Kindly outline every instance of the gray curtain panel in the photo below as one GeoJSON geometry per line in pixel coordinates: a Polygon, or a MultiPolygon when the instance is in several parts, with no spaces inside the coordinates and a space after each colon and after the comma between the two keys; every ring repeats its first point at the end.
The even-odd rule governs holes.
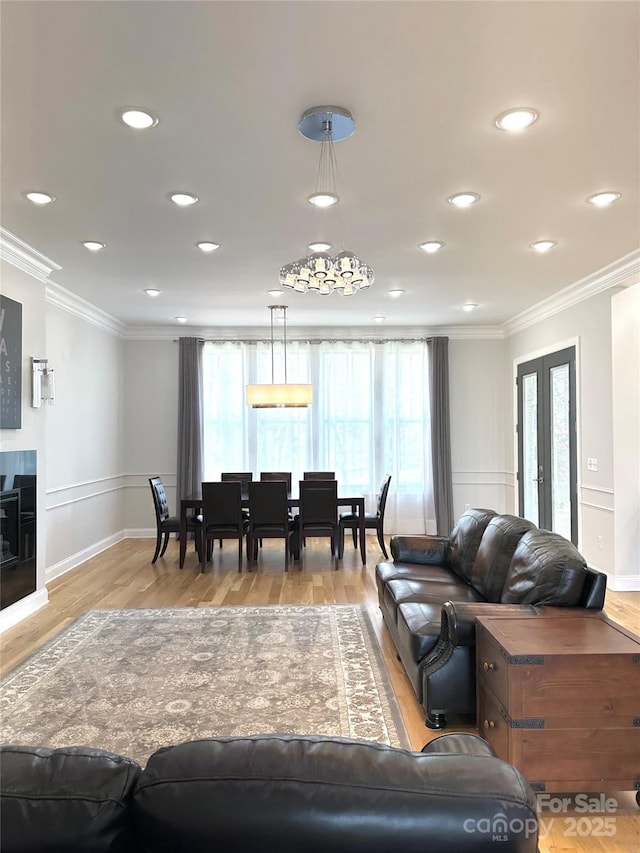
{"type": "Polygon", "coordinates": [[[431,433],[434,495],[435,510],[438,535],[448,535],[454,524],[453,511],[450,426],[448,344],[448,337],[435,337],[428,340],[429,357],[431,433]]]}
{"type": "Polygon", "coordinates": [[[202,345],[197,338],[183,338],[179,338],[179,378],[178,411],[177,498],[177,512],[180,512],[180,502],[182,498],[200,490],[203,477],[202,463],[203,455],[202,420],[203,395],[202,364],[202,345]]]}

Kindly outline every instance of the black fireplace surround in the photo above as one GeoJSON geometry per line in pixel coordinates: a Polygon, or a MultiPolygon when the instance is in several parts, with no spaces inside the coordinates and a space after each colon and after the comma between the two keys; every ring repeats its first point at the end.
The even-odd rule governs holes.
{"type": "Polygon", "coordinates": [[[36,590],[36,487],[37,455],[35,450],[0,452],[0,610],[10,606],[36,590]]]}

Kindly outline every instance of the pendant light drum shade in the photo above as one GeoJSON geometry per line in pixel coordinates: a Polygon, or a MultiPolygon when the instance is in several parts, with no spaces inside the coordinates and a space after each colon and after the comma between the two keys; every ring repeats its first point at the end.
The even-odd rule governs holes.
{"type": "Polygon", "coordinates": [[[307,384],[264,384],[248,385],[246,389],[246,403],[254,408],[307,407],[312,401],[312,386],[307,384]]]}
{"type": "Polygon", "coordinates": [[[253,408],[294,408],[305,407],[312,403],[312,388],[311,384],[287,383],[287,347],[286,316],[287,306],[279,305],[273,305],[268,308],[271,313],[271,365],[272,383],[246,385],[246,403],[253,408]],[[274,376],[275,355],[274,351],[274,311],[281,311],[284,325],[283,341],[284,349],[284,383],[274,383],[274,376]]]}

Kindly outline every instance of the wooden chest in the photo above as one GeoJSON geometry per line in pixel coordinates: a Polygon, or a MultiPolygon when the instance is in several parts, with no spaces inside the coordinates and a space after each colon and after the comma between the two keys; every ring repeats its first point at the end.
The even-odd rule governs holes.
{"type": "Polygon", "coordinates": [[[640,639],[601,615],[567,615],[544,616],[528,619],[506,618],[478,618],[477,623],[477,717],[479,731],[492,745],[498,756],[516,766],[536,791],[567,791],[640,790],[640,639]]]}

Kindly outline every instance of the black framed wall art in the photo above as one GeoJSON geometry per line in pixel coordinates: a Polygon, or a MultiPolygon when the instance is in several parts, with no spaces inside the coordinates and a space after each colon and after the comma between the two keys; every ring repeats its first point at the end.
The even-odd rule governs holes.
{"type": "Polygon", "coordinates": [[[4,296],[0,295],[0,429],[21,429],[22,389],[22,305],[15,301],[4,296]]]}

